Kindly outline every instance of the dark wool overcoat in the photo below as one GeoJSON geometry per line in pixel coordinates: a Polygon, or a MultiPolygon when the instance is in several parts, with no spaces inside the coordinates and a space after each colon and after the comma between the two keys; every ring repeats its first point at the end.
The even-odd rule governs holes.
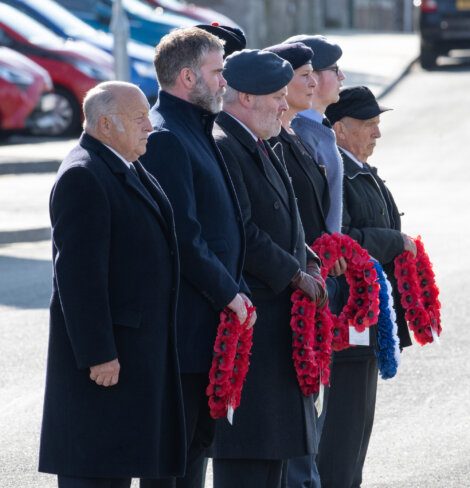
{"type": "Polygon", "coordinates": [[[245,246],[245,237],[240,209],[233,185],[223,159],[214,142],[212,131],[215,116],[199,107],[161,90],[157,104],[151,109],[151,119],[155,132],[150,135],[146,153],[141,159],[145,168],[157,178],[173,206],[180,253],[181,279],[178,312],[178,351],[182,373],[201,373],[209,371],[220,311],[241,291],[248,293],[242,274],[245,246]]]}
{"type": "Polygon", "coordinates": [[[224,420],[217,423],[213,455],[218,458],[286,459],[315,452],[316,447],[313,399],[302,395],[298,385],[292,359],[292,333],[290,327],[291,292],[290,280],[299,268],[305,269],[307,254],[304,235],[292,187],[285,167],[266,143],[267,156],[258,146],[251,134],[229,115],[223,112],[218,117],[214,135],[229,169],[237,192],[244,217],[247,245],[244,274],[257,310],[258,319],[254,327],[254,339],[250,367],[244,387],[240,406],[235,412],[233,427],[224,420]]]}
{"type": "MultiPolygon", "coordinates": [[[[393,259],[404,251],[404,246],[401,231],[401,222],[400,215],[392,195],[381,178],[377,175],[377,169],[366,164],[362,169],[345,153],[341,151],[344,164],[343,223],[343,232],[349,235],[368,251],[370,255],[379,261],[382,265],[392,286],[395,306],[400,344],[402,348],[411,345],[411,341],[400,300],[393,272],[393,259]]],[[[371,348],[358,347],[336,354],[336,358],[351,355],[374,354],[371,348]]]]}
{"type": "Polygon", "coordinates": [[[62,163],[50,197],[53,253],[53,289],[50,307],[50,329],[45,398],[39,462],[40,471],[75,477],[158,477],[183,474],[185,462],[185,437],[182,401],[176,347],[175,317],[179,271],[177,247],[171,206],[157,182],[139,163],[135,163],[140,179],[108,148],[89,135],[83,134],[78,144],[62,163]],[[90,380],[90,366],[110,361],[118,357],[121,367],[118,385],[106,388],[90,380]]]}

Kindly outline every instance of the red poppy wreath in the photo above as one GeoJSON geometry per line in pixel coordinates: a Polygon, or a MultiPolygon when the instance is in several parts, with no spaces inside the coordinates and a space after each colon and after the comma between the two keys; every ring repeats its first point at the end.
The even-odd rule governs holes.
{"type": "Polygon", "coordinates": [[[396,257],[394,263],[395,267],[394,272],[397,282],[401,303],[405,311],[405,317],[409,327],[412,331],[417,342],[422,345],[433,342],[441,333],[440,313],[439,290],[436,284],[431,262],[425,250],[420,236],[414,240],[417,250],[416,258],[408,250],[396,257]]]}
{"type": "Polygon", "coordinates": [[[291,325],[293,332],[293,358],[299,385],[305,396],[318,392],[320,384],[329,384],[331,350],[338,351],[349,347],[349,326],[354,326],[358,333],[377,323],[379,311],[379,293],[380,287],[377,281],[377,273],[369,255],[359,244],[347,235],[335,233],[331,235],[325,233],[315,241],[312,248],[322,260],[321,273],[324,280],[335,262],[342,256],[348,265],[344,276],[349,286],[349,299],[339,315],[332,314],[327,305],[318,309],[315,303],[299,291],[294,292],[292,296],[291,325]]]}
{"type": "Polygon", "coordinates": [[[206,390],[211,417],[215,419],[227,416],[230,422],[234,411],[240,404],[242,388],[249,366],[249,357],[252,345],[253,327],[247,328],[252,315],[255,311],[255,307],[247,307],[247,319],[241,325],[236,314],[227,308],[221,312],[214,348],[214,354],[209,375],[209,384],[206,390]]]}

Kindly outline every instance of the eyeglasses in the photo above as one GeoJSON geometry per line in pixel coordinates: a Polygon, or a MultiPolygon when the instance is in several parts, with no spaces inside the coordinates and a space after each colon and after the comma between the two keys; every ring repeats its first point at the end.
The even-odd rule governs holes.
{"type": "Polygon", "coordinates": [[[339,73],[340,69],[338,65],[333,65],[335,66],[325,67],[327,68],[316,69],[315,71],[319,72],[324,71],[331,71],[335,72],[336,76],[339,76],[339,73]]]}

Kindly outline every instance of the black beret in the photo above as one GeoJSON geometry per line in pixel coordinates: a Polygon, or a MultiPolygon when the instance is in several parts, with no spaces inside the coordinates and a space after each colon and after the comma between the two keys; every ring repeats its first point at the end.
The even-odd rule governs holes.
{"type": "Polygon", "coordinates": [[[246,47],[246,38],[244,34],[240,29],[232,27],[220,25],[215,22],[211,24],[202,24],[195,26],[206,31],[216,36],[225,41],[224,48],[224,57],[229,55],[236,51],[240,51],[246,47]]]}
{"type": "Polygon", "coordinates": [[[306,64],[311,63],[313,54],[313,50],[304,44],[299,42],[297,43],[283,44],[279,44],[268,47],[263,49],[266,51],[272,52],[276,54],[280,57],[289,62],[294,70],[295,70],[306,64]]]}
{"type": "Polygon", "coordinates": [[[271,52],[254,49],[255,50],[244,49],[244,50],[236,52],[227,57],[225,61],[223,74],[229,86],[238,91],[255,95],[264,95],[276,92],[289,83],[293,77],[294,73],[290,63],[271,52]]]}
{"type": "Polygon", "coordinates": [[[311,48],[313,51],[312,65],[315,70],[320,70],[333,65],[339,60],[342,55],[342,51],[339,45],[329,42],[326,37],[319,35],[297,35],[286,39],[283,43],[288,44],[300,42],[311,48]]]}
{"type": "Polygon", "coordinates": [[[332,125],[333,124],[344,117],[351,117],[356,119],[365,120],[373,118],[384,112],[393,109],[379,105],[373,93],[366,86],[359,86],[343,89],[340,93],[338,102],[329,105],[326,110],[326,115],[332,125]]]}

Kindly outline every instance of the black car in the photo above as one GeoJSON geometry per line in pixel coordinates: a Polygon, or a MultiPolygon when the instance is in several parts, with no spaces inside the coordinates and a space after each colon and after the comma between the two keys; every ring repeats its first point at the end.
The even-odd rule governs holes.
{"type": "Polygon", "coordinates": [[[447,55],[451,50],[458,49],[470,49],[470,0],[421,0],[420,15],[421,48],[420,61],[423,68],[428,69],[433,69],[436,65],[436,60],[439,55],[447,55]]]}

